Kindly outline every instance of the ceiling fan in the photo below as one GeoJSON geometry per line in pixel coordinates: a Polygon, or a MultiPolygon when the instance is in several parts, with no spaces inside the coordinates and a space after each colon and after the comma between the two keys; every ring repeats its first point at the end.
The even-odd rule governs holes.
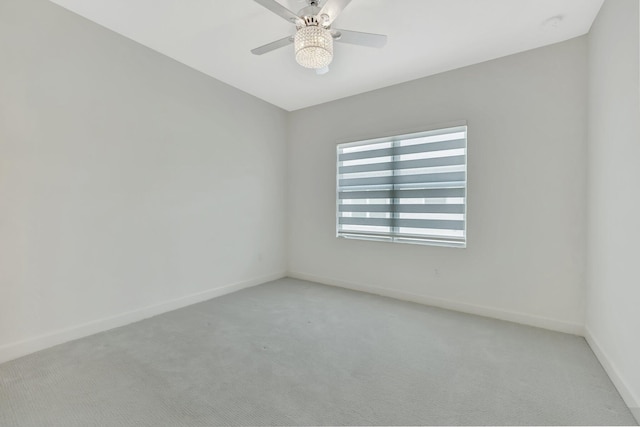
{"type": "Polygon", "coordinates": [[[306,68],[315,69],[318,74],[325,74],[333,58],[333,41],[363,46],[381,48],[386,44],[388,36],[384,35],[336,29],[332,29],[331,24],[345,7],[349,4],[351,0],[326,0],[321,8],[318,0],[308,0],[308,5],[300,10],[297,14],[286,8],[274,0],[255,0],[256,2],[295,25],[296,29],[295,35],[283,38],[251,50],[254,55],[261,55],[293,43],[295,48],[295,58],[300,65],[306,68]]]}

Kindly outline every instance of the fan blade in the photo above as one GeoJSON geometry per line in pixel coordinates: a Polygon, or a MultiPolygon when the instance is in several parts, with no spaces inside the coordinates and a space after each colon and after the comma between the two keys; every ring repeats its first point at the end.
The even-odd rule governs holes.
{"type": "Polygon", "coordinates": [[[252,53],[256,55],[260,55],[264,54],[293,43],[293,36],[289,36],[284,38],[267,44],[251,50],[252,53]]]}
{"type": "Polygon", "coordinates": [[[327,1],[319,12],[318,16],[327,15],[329,19],[325,21],[325,25],[330,25],[347,5],[352,1],[350,0],[327,0],[327,1]]]}
{"type": "Polygon", "coordinates": [[[332,35],[337,42],[345,43],[369,47],[381,48],[387,43],[387,36],[385,35],[337,29],[332,30],[332,35]]]}
{"type": "Polygon", "coordinates": [[[296,23],[300,18],[293,12],[283,6],[274,0],[254,0],[259,4],[290,22],[296,23]]]}

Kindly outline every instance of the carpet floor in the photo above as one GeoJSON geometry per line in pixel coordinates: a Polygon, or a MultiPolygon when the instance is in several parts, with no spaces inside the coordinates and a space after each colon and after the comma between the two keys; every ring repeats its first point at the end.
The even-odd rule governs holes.
{"type": "Polygon", "coordinates": [[[0,426],[201,426],[224,425],[636,425],[633,417],[583,338],[292,279],[282,279],[58,346],[0,365],[0,426]]]}

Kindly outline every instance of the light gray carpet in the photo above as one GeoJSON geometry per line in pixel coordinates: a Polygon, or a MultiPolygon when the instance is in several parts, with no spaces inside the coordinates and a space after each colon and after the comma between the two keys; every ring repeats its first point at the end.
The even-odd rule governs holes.
{"type": "Polygon", "coordinates": [[[0,426],[143,426],[274,425],[460,425],[578,424],[583,425],[634,424],[633,418],[583,338],[291,279],[283,279],[53,348],[0,365],[0,426]]]}

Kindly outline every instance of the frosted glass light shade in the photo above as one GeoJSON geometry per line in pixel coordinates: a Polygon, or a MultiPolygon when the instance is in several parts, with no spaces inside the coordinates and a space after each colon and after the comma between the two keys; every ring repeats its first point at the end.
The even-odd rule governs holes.
{"type": "Polygon", "coordinates": [[[299,29],[296,33],[294,39],[294,43],[296,60],[302,67],[316,69],[325,67],[331,63],[333,56],[333,38],[329,30],[319,26],[307,26],[299,29]]]}

